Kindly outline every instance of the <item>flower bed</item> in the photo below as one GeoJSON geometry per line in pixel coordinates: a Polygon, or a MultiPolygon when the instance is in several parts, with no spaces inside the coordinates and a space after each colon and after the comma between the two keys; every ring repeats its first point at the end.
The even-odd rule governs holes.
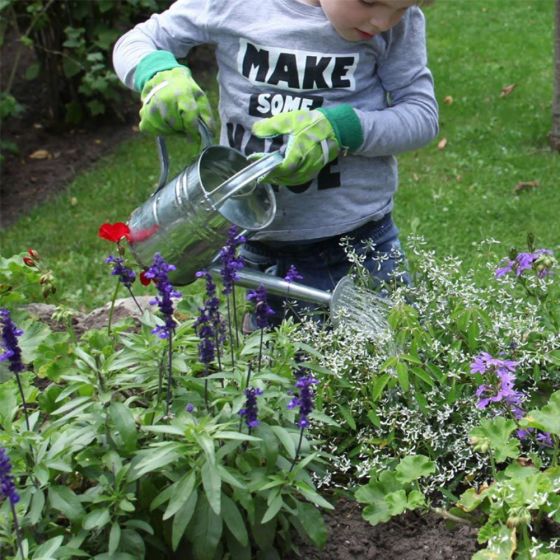
{"type": "MultiPolygon", "coordinates": [[[[558,466],[560,402],[560,312],[553,254],[533,248],[492,262],[487,285],[481,288],[452,258],[440,261],[417,241],[411,240],[414,287],[393,286],[386,327],[374,337],[340,327],[328,328],[310,318],[296,324],[289,317],[276,329],[269,328],[270,311],[264,289],[253,290],[244,303],[233,285],[241,263],[234,254],[239,240],[233,230],[222,254],[222,281],[219,288],[208,271],[200,271],[197,289],[181,294],[167,278],[173,267],[156,254],[153,265],[140,276],[143,282],[152,282],[156,293],[151,305],[142,310],[140,329],[130,319],[76,336],[67,310],[58,313],[69,329],[59,333],[27,317],[20,304],[52,293],[57,283],[36,251],[1,260],[3,367],[0,371],[0,474],[5,498],[0,507],[0,550],[17,558],[199,558],[287,558],[305,540],[320,550],[329,536],[323,514],[333,509],[333,491],[362,504],[364,519],[376,527],[408,512],[429,513],[463,527],[478,528],[479,550],[472,558],[559,558],[560,470],[558,466]],[[249,335],[240,331],[243,311],[254,312],[257,329],[249,335]]],[[[104,227],[99,234],[116,244],[117,255],[107,259],[117,287],[132,291],[137,276],[127,261],[126,228],[104,227]]],[[[362,278],[356,258],[356,283],[362,278]]]]}

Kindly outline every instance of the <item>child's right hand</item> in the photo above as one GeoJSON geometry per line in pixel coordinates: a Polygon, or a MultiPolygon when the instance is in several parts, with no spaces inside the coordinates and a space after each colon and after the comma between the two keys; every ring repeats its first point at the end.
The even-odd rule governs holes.
{"type": "Polygon", "coordinates": [[[212,111],[207,96],[194,80],[189,69],[183,65],[171,69],[158,72],[146,82],[141,92],[142,107],[140,111],[140,122],[139,127],[141,131],[157,135],[164,135],[182,133],[192,139],[199,138],[198,119],[201,118],[211,130],[213,124],[212,111]]]}

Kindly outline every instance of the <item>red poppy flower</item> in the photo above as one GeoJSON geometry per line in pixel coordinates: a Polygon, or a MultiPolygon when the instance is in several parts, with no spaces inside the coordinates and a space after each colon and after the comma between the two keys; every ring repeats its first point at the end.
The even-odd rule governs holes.
{"type": "Polygon", "coordinates": [[[127,224],[120,222],[113,223],[115,224],[105,223],[101,225],[98,232],[98,236],[106,240],[117,243],[123,238],[130,240],[130,230],[127,224]]]}
{"type": "Polygon", "coordinates": [[[147,286],[152,282],[152,279],[145,276],[146,271],[142,271],[139,276],[139,279],[142,285],[147,286]]]}
{"type": "Polygon", "coordinates": [[[36,265],[35,261],[31,257],[25,256],[24,258],[23,256],[23,261],[27,266],[32,267],[36,267],[36,265]]]}
{"type": "Polygon", "coordinates": [[[27,251],[31,258],[35,260],[39,260],[40,258],[39,254],[35,249],[31,248],[29,248],[28,251],[27,251]]]}

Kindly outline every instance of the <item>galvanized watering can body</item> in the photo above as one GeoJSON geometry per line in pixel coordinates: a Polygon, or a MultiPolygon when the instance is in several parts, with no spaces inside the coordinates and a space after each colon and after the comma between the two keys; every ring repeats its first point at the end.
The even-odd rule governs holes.
{"type": "MultiPolygon", "coordinates": [[[[166,261],[176,266],[176,270],[170,274],[170,280],[177,285],[185,285],[194,281],[196,272],[206,267],[212,262],[220,248],[224,245],[229,227],[234,223],[242,230],[254,231],[264,228],[273,221],[276,211],[276,201],[272,188],[266,184],[258,184],[258,180],[281,162],[283,157],[279,152],[271,153],[251,165],[243,154],[232,148],[216,145],[206,145],[195,163],[187,167],[167,184],[167,154],[163,140],[158,138],[162,171],[158,187],[151,197],[131,214],[129,221],[131,251],[140,265],[146,267],[150,266],[156,253],[160,253],[166,261]]],[[[209,136],[206,131],[202,137],[208,140],[209,136]]]]}

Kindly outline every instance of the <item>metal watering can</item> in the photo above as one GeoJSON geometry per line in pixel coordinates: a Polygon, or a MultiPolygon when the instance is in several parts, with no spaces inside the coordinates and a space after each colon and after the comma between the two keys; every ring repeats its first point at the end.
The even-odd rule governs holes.
{"type": "Polygon", "coordinates": [[[259,179],[271,171],[283,161],[283,155],[279,152],[274,152],[253,163],[249,163],[247,158],[240,152],[230,147],[212,144],[210,134],[204,122],[199,121],[199,130],[204,148],[196,160],[168,182],[169,159],[164,139],[158,136],[157,144],[161,168],[159,181],[155,191],[146,202],[132,212],[128,222],[130,233],[130,249],[138,263],[145,268],[151,266],[155,253],[160,253],[163,258],[177,267],[168,276],[175,285],[185,285],[194,281],[196,272],[208,266],[215,258],[217,253],[224,244],[229,227],[234,223],[242,230],[254,231],[262,229],[271,224],[276,212],[276,200],[271,185],[258,183],[259,179]]]}

